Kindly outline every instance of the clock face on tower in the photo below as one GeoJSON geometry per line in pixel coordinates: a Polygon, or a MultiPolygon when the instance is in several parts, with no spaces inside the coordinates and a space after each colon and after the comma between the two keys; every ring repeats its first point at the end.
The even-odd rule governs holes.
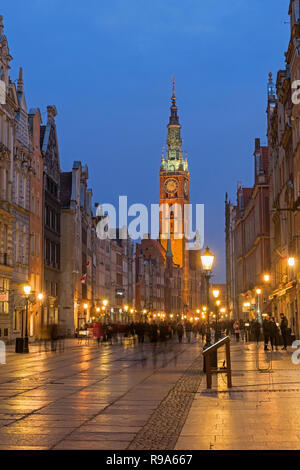
{"type": "Polygon", "coordinates": [[[164,186],[166,193],[171,194],[177,193],[176,192],[178,188],[178,182],[176,179],[172,178],[169,178],[165,181],[164,186]]]}

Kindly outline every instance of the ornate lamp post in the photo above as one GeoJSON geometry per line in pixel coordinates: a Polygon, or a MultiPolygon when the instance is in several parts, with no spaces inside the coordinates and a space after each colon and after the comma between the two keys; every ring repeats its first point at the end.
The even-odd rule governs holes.
{"type": "Polygon", "coordinates": [[[23,289],[24,291],[26,303],[25,324],[25,333],[24,335],[23,320],[23,313],[22,316],[22,337],[16,339],[16,353],[29,353],[28,340],[28,316],[29,302],[29,298],[31,291],[31,286],[29,285],[25,285],[23,289]]]}
{"type": "Polygon", "coordinates": [[[207,326],[206,341],[205,348],[209,347],[211,343],[210,322],[209,318],[210,314],[210,308],[209,303],[210,305],[209,296],[209,287],[210,279],[212,275],[212,270],[214,262],[215,256],[210,252],[208,247],[207,247],[205,252],[201,255],[201,259],[202,267],[204,273],[204,277],[206,282],[207,310],[207,326]]]}

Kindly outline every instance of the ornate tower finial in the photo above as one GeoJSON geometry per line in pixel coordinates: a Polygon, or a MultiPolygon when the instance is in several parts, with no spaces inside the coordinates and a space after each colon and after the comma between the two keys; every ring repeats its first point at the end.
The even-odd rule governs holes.
{"type": "Polygon", "coordinates": [[[175,92],[175,78],[173,75],[172,80],[172,94],[171,101],[172,103],[170,108],[171,112],[170,118],[169,121],[169,125],[179,125],[179,119],[177,113],[176,99],[175,92]]]}
{"type": "Polygon", "coordinates": [[[3,21],[3,17],[4,16],[0,15],[0,37],[3,33],[4,29],[3,21]]]}
{"type": "Polygon", "coordinates": [[[18,92],[22,93],[24,90],[23,72],[23,71],[22,67],[20,67],[19,71],[19,75],[17,83],[17,92],[18,92]]]}
{"type": "Polygon", "coordinates": [[[172,98],[171,98],[173,103],[175,104],[176,103],[175,88],[175,77],[173,74],[172,79],[172,98]]]}
{"type": "Polygon", "coordinates": [[[272,76],[272,72],[269,73],[268,88],[268,98],[274,99],[275,98],[274,85],[272,76]]]}

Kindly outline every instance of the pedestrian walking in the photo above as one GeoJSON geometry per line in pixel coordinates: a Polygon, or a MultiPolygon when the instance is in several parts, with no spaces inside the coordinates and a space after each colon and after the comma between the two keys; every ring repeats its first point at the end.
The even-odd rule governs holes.
{"type": "Polygon", "coordinates": [[[264,343],[264,350],[267,351],[268,351],[268,344],[270,339],[271,331],[271,323],[269,318],[267,317],[265,317],[263,321],[263,326],[262,324],[263,329],[264,343]]]}
{"type": "Polygon", "coordinates": [[[257,344],[259,343],[261,330],[261,325],[258,320],[254,320],[251,325],[251,336],[252,334],[257,344]]]}
{"type": "Polygon", "coordinates": [[[287,350],[288,329],[288,320],[286,316],[282,313],[280,313],[281,320],[280,327],[282,337],[283,341],[283,346],[282,350],[287,350]]]}
{"type": "Polygon", "coordinates": [[[179,343],[182,343],[183,333],[184,335],[184,329],[182,324],[180,322],[177,326],[177,334],[179,343]]]}
{"type": "Polygon", "coordinates": [[[192,326],[191,322],[188,321],[185,326],[186,335],[188,343],[192,342],[191,341],[192,326]]]}
{"type": "Polygon", "coordinates": [[[201,326],[201,337],[203,343],[205,338],[206,332],[206,327],[204,323],[202,323],[201,326]]]}
{"type": "Polygon", "coordinates": [[[236,342],[239,342],[240,331],[239,322],[237,321],[235,321],[233,325],[234,335],[235,333],[236,342]]]}
{"type": "Polygon", "coordinates": [[[270,317],[270,339],[272,351],[273,351],[275,346],[276,351],[278,351],[278,344],[279,334],[279,330],[274,317],[270,317]]]}

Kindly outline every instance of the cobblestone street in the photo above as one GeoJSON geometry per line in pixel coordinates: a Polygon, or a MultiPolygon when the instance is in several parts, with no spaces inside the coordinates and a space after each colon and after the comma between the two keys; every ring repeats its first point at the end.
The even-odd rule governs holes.
{"type": "MultiPolygon", "coordinates": [[[[130,343],[110,345],[79,345],[71,339],[63,353],[39,352],[38,347],[32,346],[30,355],[18,355],[8,351],[6,365],[0,365],[0,397],[1,403],[0,426],[0,449],[179,449],[300,449],[299,404],[300,390],[299,367],[291,363],[291,352],[264,353],[260,347],[258,362],[256,346],[252,344],[232,344],[233,390],[227,391],[224,375],[214,376],[213,389],[208,392],[202,370],[201,344],[197,343],[180,345],[176,343],[135,345],[130,343]]],[[[219,353],[219,365],[224,360],[219,353]]]]}

